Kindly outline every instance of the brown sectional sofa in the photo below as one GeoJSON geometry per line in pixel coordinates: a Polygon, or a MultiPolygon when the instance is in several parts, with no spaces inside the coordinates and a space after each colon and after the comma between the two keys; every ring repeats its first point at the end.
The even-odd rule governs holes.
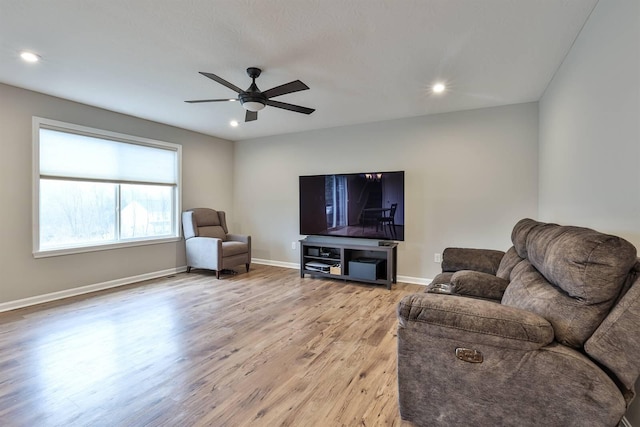
{"type": "Polygon", "coordinates": [[[517,223],[512,232],[513,247],[506,252],[450,248],[443,253],[443,273],[436,277],[426,292],[405,297],[398,305],[398,378],[401,417],[420,426],[484,425],[517,426],[616,426],[635,394],[634,384],[640,372],[640,269],[635,247],[624,239],[585,228],[550,224],[524,219],[517,223]]]}

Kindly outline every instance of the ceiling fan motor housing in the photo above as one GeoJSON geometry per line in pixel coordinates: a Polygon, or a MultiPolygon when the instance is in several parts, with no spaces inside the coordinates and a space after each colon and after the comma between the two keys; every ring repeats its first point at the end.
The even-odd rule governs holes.
{"type": "Polygon", "coordinates": [[[258,111],[262,109],[266,106],[267,97],[259,90],[254,80],[261,75],[261,69],[254,67],[249,67],[246,71],[249,77],[253,79],[252,83],[246,91],[239,94],[239,99],[242,105],[246,110],[253,111],[258,111]]]}

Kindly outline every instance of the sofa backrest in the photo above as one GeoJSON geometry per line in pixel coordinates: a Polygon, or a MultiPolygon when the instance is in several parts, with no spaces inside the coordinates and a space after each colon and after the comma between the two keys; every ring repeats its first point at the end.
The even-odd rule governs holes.
{"type": "Polygon", "coordinates": [[[471,270],[485,273],[495,275],[501,261],[505,254],[503,251],[496,250],[465,248],[446,248],[443,253],[443,259],[441,267],[443,272],[455,272],[461,270],[471,270]]]}
{"type": "Polygon", "coordinates": [[[226,223],[226,215],[224,211],[217,211],[213,209],[205,208],[195,208],[183,212],[183,229],[185,239],[196,237],[209,237],[222,239],[224,241],[227,237],[228,231],[226,223]]]}
{"type": "Polygon", "coordinates": [[[510,275],[510,283],[503,296],[502,303],[537,313],[553,324],[556,339],[559,343],[580,349],[607,315],[620,293],[636,261],[636,248],[624,239],[585,228],[542,223],[529,219],[523,219],[513,228],[512,239],[517,255],[524,260],[514,267],[510,275]]]}

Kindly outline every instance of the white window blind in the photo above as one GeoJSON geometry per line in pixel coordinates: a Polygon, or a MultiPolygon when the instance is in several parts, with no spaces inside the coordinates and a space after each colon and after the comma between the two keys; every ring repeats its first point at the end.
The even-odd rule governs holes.
{"type": "Polygon", "coordinates": [[[44,128],[40,128],[40,176],[119,182],[151,183],[173,185],[177,184],[177,154],[175,150],[116,141],[44,128]]]}

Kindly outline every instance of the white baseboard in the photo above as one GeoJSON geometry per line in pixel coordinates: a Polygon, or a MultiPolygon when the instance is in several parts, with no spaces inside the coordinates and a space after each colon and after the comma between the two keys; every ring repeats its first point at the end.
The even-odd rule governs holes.
{"type": "Polygon", "coordinates": [[[399,282],[413,284],[423,285],[425,286],[431,283],[432,279],[414,277],[406,276],[397,276],[397,281],[399,282]]]}
{"type": "Polygon", "coordinates": [[[0,303],[0,312],[8,311],[34,305],[98,291],[134,283],[146,280],[153,279],[178,273],[186,271],[186,266],[185,266],[128,277],[114,280],[70,289],[22,299],[3,303],[0,303]]]}
{"type": "MultiPolygon", "coordinates": [[[[143,274],[100,283],[65,290],[3,303],[0,303],[0,312],[4,312],[35,305],[80,295],[130,284],[146,280],[153,279],[187,271],[185,266],[143,274]]],[[[253,258],[251,263],[294,269],[300,269],[299,264],[294,263],[253,258]]],[[[398,281],[405,283],[424,285],[428,285],[432,280],[407,276],[398,276],[398,281]]],[[[629,424],[624,427],[631,427],[629,424]]]]}
{"type": "Polygon", "coordinates": [[[264,259],[252,258],[252,263],[263,265],[273,266],[294,269],[299,269],[300,267],[301,266],[297,263],[286,262],[269,260],[264,259]]]}
{"type": "MultiPolygon", "coordinates": [[[[285,262],[277,261],[262,259],[252,258],[252,263],[263,265],[273,266],[294,269],[299,269],[300,265],[297,263],[285,262]]],[[[431,279],[419,278],[415,277],[405,276],[397,276],[397,281],[404,283],[423,285],[427,285],[433,280],[431,279]]]]}
{"type": "Polygon", "coordinates": [[[627,417],[623,417],[620,423],[619,422],[619,427],[633,427],[631,423],[625,418],[627,417]]]}

